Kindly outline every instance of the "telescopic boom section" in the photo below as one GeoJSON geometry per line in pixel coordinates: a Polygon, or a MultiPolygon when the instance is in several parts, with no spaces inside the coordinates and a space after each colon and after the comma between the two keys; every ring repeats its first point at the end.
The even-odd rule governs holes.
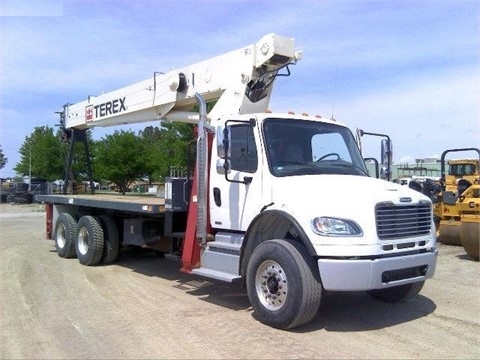
{"type": "Polygon", "coordinates": [[[85,129],[98,126],[103,127],[159,120],[166,120],[198,123],[198,115],[188,112],[196,105],[196,94],[200,94],[207,102],[217,101],[209,116],[210,120],[222,115],[262,112],[267,111],[275,77],[281,75],[289,75],[288,65],[296,63],[301,57],[301,53],[294,48],[294,39],[268,34],[255,44],[167,73],[154,73],[153,78],[98,96],[89,96],[87,100],[78,103],[65,106],[62,118],[65,128],[85,129]]]}

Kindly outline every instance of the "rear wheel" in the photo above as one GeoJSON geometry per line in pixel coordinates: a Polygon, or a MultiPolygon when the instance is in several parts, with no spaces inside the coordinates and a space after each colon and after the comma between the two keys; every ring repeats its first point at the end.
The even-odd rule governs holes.
{"type": "Polygon", "coordinates": [[[75,238],[77,230],[77,223],[73,216],[67,213],[61,213],[58,218],[56,224],[54,234],[54,238],[56,250],[59,256],[63,258],[71,258],[75,256],[75,238]]]}
{"type": "Polygon", "coordinates": [[[309,255],[303,245],[285,240],[269,240],[259,245],[254,251],[248,263],[246,276],[248,296],[256,315],[261,322],[272,327],[283,329],[289,329],[307,323],[316,315],[320,302],[322,289],[314,259],[309,255]]]}
{"type": "Polygon", "coordinates": [[[83,217],[78,221],[76,240],[76,251],[77,257],[82,264],[89,266],[98,264],[100,261],[103,253],[104,245],[104,236],[102,228],[97,218],[88,215],[83,217]]]}
{"type": "Polygon", "coordinates": [[[424,281],[403,285],[382,289],[371,290],[367,293],[373,298],[383,301],[393,303],[402,301],[406,301],[411,298],[415,296],[420,292],[424,285],[424,281]]]}
{"type": "Polygon", "coordinates": [[[112,217],[107,215],[103,215],[98,217],[102,227],[104,235],[104,247],[102,256],[100,262],[104,264],[109,264],[114,262],[118,259],[120,244],[118,229],[117,225],[112,217]]]}

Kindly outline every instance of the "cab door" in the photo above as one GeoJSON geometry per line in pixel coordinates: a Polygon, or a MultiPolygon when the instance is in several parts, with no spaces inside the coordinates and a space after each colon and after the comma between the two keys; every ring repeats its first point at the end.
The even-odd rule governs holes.
{"type": "MultiPolygon", "coordinates": [[[[250,121],[229,121],[225,122],[228,135],[228,154],[220,154],[217,147],[212,150],[212,163],[218,165],[210,167],[210,197],[209,202],[211,224],[212,228],[245,231],[254,216],[258,214],[261,208],[262,190],[261,164],[262,160],[259,135],[254,122],[250,121]],[[229,169],[222,168],[226,160],[229,164],[229,169]]],[[[217,144],[222,141],[223,127],[217,129],[217,144]]]]}

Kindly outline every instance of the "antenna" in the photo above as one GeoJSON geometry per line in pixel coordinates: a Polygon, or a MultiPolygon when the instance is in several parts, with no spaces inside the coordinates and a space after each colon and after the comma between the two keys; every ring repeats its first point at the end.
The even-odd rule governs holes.
{"type": "Polygon", "coordinates": [[[334,109],[335,105],[336,91],[336,87],[338,71],[338,67],[336,68],[334,84],[333,89],[333,96],[332,107],[332,111],[331,120],[334,120],[334,109]]]}

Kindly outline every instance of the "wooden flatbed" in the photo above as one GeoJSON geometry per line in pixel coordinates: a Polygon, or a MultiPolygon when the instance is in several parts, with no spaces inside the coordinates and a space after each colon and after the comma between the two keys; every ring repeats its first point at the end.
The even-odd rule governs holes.
{"type": "Polygon", "coordinates": [[[56,204],[77,205],[75,206],[125,211],[141,214],[160,214],[165,212],[165,199],[155,196],[122,195],[114,194],[97,194],[63,195],[57,194],[59,195],[35,195],[35,201],[40,202],[56,204]]]}

